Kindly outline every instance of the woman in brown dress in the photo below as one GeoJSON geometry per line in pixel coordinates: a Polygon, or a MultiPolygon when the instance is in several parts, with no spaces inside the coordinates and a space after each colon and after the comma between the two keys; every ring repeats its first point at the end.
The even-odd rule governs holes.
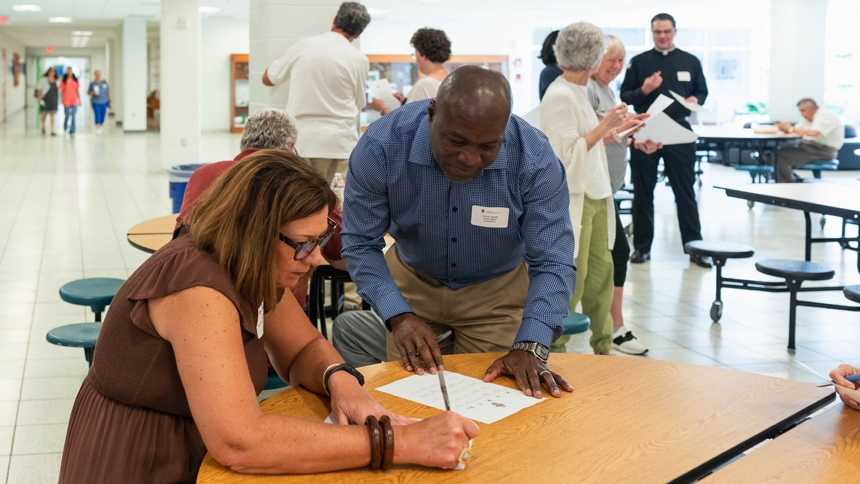
{"type": "Polygon", "coordinates": [[[364,425],[331,425],[278,415],[262,415],[256,397],[263,388],[267,377],[266,354],[283,380],[323,395],[330,390],[332,411],[340,424],[364,423],[367,416],[390,416],[394,424],[394,462],[452,468],[479,428],[472,422],[450,412],[418,422],[387,412],[368,395],[350,370],[331,372],[326,390],[323,375],[344,361],[334,348],[315,330],[291,295],[280,296],[321,260],[319,248],[334,229],[327,217],[337,201],[325,180],[304,160],[283,150],[261,150],[227,171],[205,192],[179,236],[154,254],[130,277],[117,294],[103,324],[92,366],[79,392],[69,422],[59,483],[140,483],[193,482],[207,450],[220,463],[236,471],[250,473],[314,473],[369,465],[373,448],[364,425]]]}

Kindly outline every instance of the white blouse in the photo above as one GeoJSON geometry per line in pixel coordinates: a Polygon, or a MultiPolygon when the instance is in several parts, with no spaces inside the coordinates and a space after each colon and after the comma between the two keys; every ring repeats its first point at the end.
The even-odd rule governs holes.
{"type": "Polygon", "coordinates": [[[580,235],[584,197],[594,200],[607,199],[609,249],[614,245],[615,229],[615,217],[606,152],[602,139],[588,151],[584,136],[596,128],[599,122],[587,95],[587,87],[572,83],[560,76],[548,88],[541,103],[541,113],[540,128],[547,135],[553,149],[565,167],[571,199],[570,204],[571,219],[577,242],[580,235]]]}
{"type": "Polygon", "coordinates": [[[426,76],[417,81],[407,98],[407,103],[409,103],[422,100],[435,98],[442,81],[440,81],[432,77],[426,76]]]}

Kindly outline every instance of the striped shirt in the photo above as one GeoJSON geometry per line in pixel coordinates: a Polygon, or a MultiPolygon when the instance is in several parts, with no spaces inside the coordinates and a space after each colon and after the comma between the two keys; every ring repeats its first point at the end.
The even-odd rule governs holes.
{"type": "Polygon", "coordinates": [[[404,263],[454,290],[489,280],[512,271],[524,260],[529,266],[529,292],[521,326],[515,341],[531,341],[548,345],[563,332],[562,321],[566,315],[575,284],[574,240],[569,213],[569,194],[564,169],[544,135],[517,116],[511,116],[504,141],[495,161],[469,181],[463,184],[450,181],[437,164],[430,150],[427,111],[429,100],[406,104],[373,123],[362,137],[350,157],[344,204],[343,255],[361,296],[372,305],[384,321],[401,313],[413,312],[395,284],[381,252],[386,231],[396,240],[398,252],[404,263]],[[472,225],[473,212],[481,207],[502,207],[510,210],[506,228],[489,228],[472,225]]]}

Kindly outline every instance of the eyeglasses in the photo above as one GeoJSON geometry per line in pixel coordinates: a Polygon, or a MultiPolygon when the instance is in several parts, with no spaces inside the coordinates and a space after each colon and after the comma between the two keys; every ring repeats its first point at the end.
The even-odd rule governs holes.
{"type": "Polygon", "coordinates": [[[323,247],[330,239],[338,226],[334,221],[329,218],[328,223],[329,228],[321,237],[302,242],[296,242],[279,232],[279,240],[291,247],[295,250],[294,260],[302,260],[308,256],[318,247],[323,247]]]}

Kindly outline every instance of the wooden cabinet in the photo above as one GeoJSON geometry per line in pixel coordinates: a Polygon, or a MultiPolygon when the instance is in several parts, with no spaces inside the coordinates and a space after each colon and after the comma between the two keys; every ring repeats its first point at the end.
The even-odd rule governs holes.
{"type": "Polygon", "coordinates": [[[231,59],[231,124],[230,128],[232,133],[242,133],[248,117],[249,111],[249,74],[248,54],[232,54],[231,59]]]}

